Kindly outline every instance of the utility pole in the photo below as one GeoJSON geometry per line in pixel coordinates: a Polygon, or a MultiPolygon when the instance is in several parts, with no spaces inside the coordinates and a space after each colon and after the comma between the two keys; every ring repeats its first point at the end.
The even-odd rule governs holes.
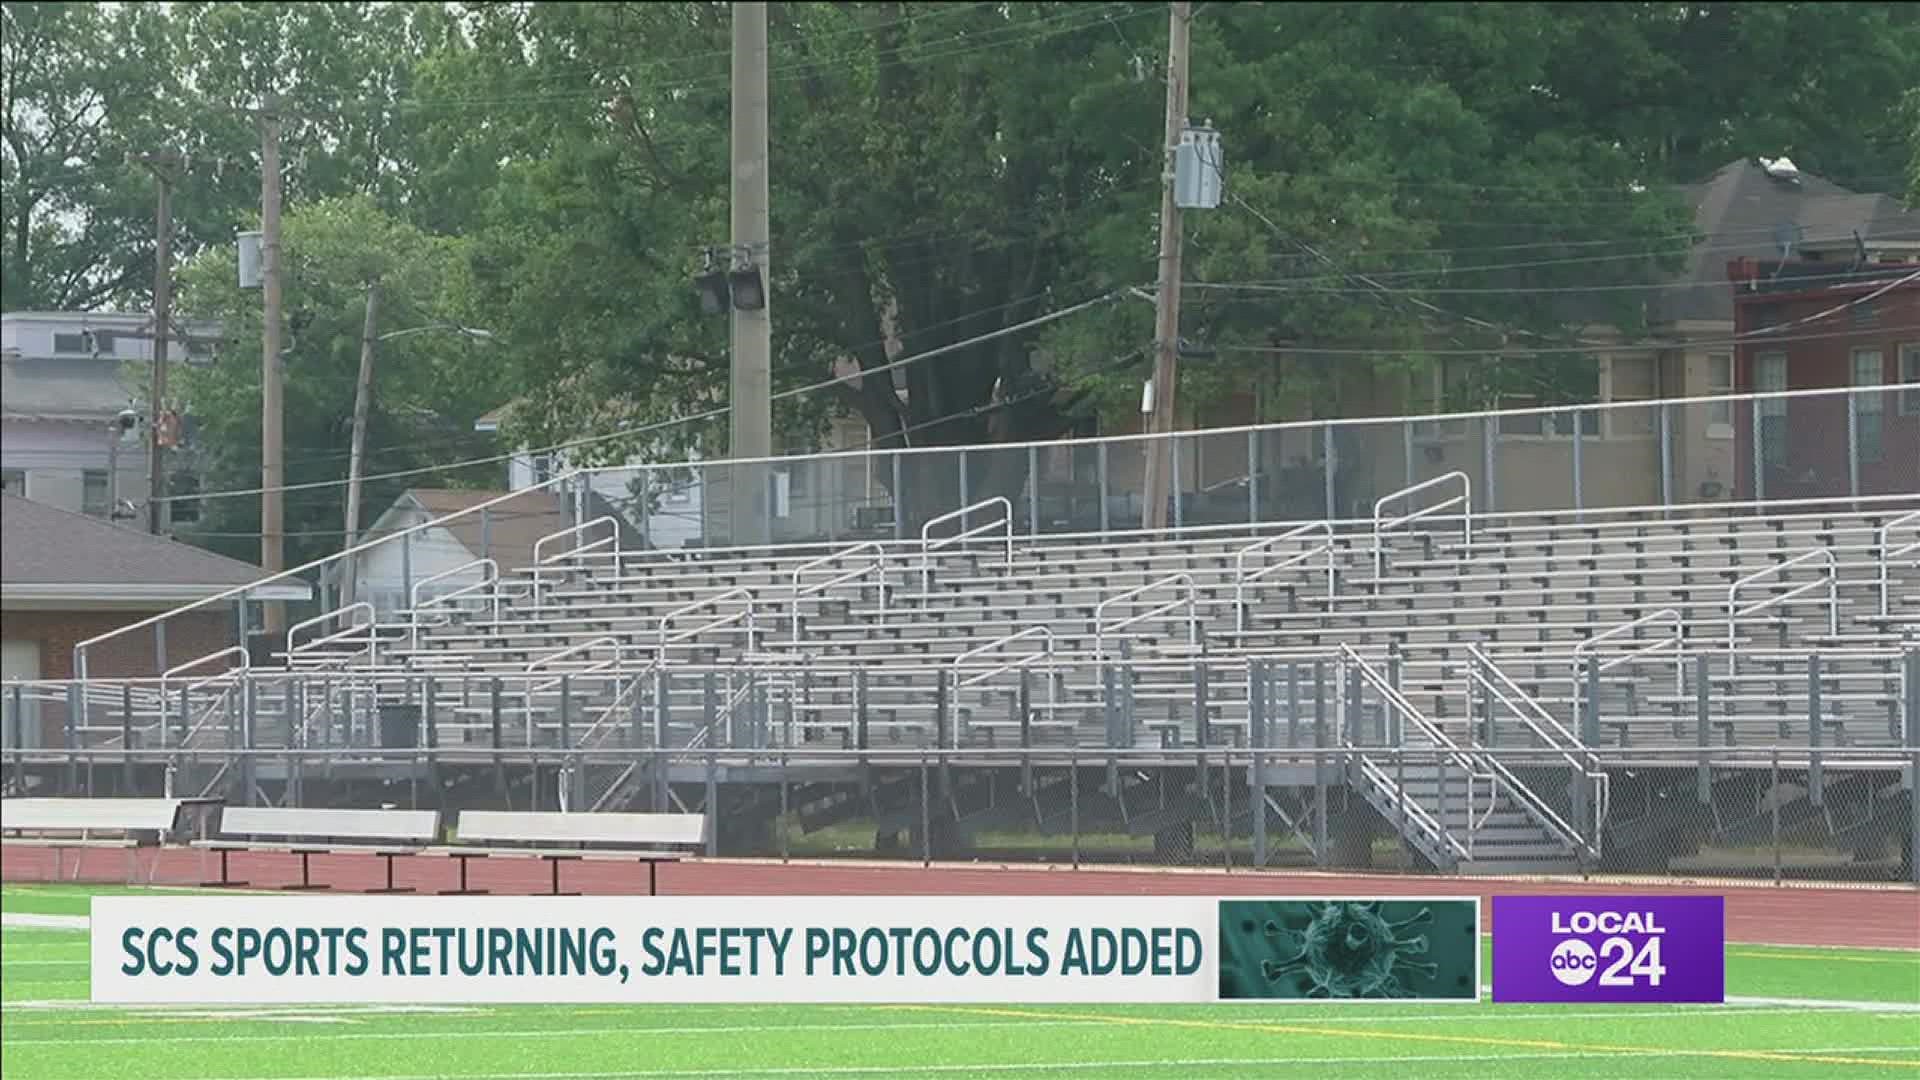
{"type": "Polygon", "coordinates": [[[1170,441],[1175,421],[1182,245],[1181,210],[1175,198],[1174,154],[1185,126],[1188,100],[1189,34],[1192,17],[1191,4],[1182,0],[1171,4],[1160,227],[1158,288],[1156,298],[1155,359],[1151,385],[1152,393],[1149,434],[1158,438],[1149,439],[1145,463],[1143,525],[1153,531],[1166,527],[1169,495],[1179,479],[1171,475],[1170,441]]]}
{"type": "MultiPolygon", "coordinates": [[[[732,6],[731,111],[731,236],[735,259],[759,270],[763,297],[770,293],[768,143],[768,16],[765,2],[735,2],[732,6]]],[[[744,310],[736,302],[731,310],[729,458],[762,459],[772,456],[770,297],[754,310],[744,310]]],[[[733,467],[730,486],[731,539],[736,545],[771,541],[767,469],[763,464],[733,467]]]]}
{"type": "MultiPolygon", "coordinates": [[[[260,113],[262,140],[262,264],[263,286],[262,450],[261,565],[270,575],[284,569],[283,540],[284,523],[283,508],[284,465],[283,453],[282,330],[280,122],[277,99],[269,97],[260,113]]],[[[284,628],[284,603],[275,601],[265,604],[264,630],[275,636],[284,628]]]]}
{"type": "MultiPolygon", "coordinates": [[[[149,495],[148,508],[148,529],[154,535],[165,535],[170,525],[170,505],[167,501],[167,476],[164,462],[171,426],[166,423],[167,376],[171,314],[171,190],[174,170],[182,161],[174,151],[164,151],[128,156],[146,167],[155,179],[157,195],[155,265],[153,293],[153,343],[148,426],[149,495]]],[[[117,473],[113,478],[117,489],[117,473]]]]}
{"type": "MultiPolygon", "coordinates": [[[[344,536],[346,548],[350,548],[358,544],[365,436],[369,407],[377,337],[377,316],[380,284],[376,281],[368,283],[360,361],[353,410],[344,536]]],[[[338,602],[342,606],[354,602],[357,581],[357,556],[349,555],[345,558],[338,602]]]]}

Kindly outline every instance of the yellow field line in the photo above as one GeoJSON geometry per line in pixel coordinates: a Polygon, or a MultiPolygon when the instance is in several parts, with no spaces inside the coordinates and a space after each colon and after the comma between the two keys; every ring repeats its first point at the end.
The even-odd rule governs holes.
{"type": "Polygon", "coordinates": [[[1100,1021],[1120,1026],[1157,1026],[1208,1030],[1247,1031],[1280,1034],[1351,1037],[1360,1040],[1396,1041],[1597,1054],[1691,1056],[1733,1060],[1863,1065],[1920,1071],[1920,1062],[1781,1052],[1715,1049],[1695,1050],[1571,1043],[1557,1041],[1414,1033],[1371,1029],[1224,1021],[1070,1013],[991,1007],[916,1005],[902,1005],[883,1008],[1036,1019],[1100,1021]]]}

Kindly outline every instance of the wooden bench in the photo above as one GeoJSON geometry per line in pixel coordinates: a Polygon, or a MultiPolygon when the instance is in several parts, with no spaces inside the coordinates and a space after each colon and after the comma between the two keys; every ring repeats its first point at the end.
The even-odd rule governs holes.
{"type": "MultiPolygon", "coordinates": [[[[54,879],[61,878],[63,852],[70,849],[119,848],[127,852],[128,882],[135,880],[138,848],[158,848],[168,836],[182,828],[183,817],[191,828],[196,810],[209,811],[220,803],[215,799],[129,798],[9,798],[0,803],[0,835],[13,845],[49,847],[54,851],[54,879]]],[[[77,859],[73,872],[78,875],[80,867],[77,859]]],[[[150,881],[155,867],[149,866],[150,881]]]]}
{"type": "Polygon", "coordinates": [[[328,889],[328,885],[311,882],[310,856],[338,852],[367,852],[384,858],[386,866],[386,886],[366,891],[373,893],[413,892],[412,888],[394,886],[394,858],[414,855],[437,839],[438,812],[430,810],[270,808],[231,808],[223,811],[217,839],[197,841],[194,846],[219,853],[220,879],[201,883],[210,887],[236,887],[248,884],[229,877],[229,856],[232,851],[267,850],[298,854],[301,862],[301,882],[283,887],[292,890],[328,889]]]}
{"type": "Polygon", "coordinates": [[[594,812],[553,812],[468,810],[460,812],[454,843],[443,851],[459,862],[459,889],[443,891],[443,895],[482,895],[488,890],[468,888],[468,860],[503,854],[533,855],[550,862],[553,895],[560,895],[560,863],[588,858],[631,859],[649,865],[649,895],[657,895],[657,864],[678,861],[683,852],[662,849],[697,847],[706,843],[709,825],[705,814],[594,812]]]}

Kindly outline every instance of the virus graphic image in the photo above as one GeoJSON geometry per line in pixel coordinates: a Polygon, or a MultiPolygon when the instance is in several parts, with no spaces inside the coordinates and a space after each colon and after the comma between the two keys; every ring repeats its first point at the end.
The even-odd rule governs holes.
{"type": "Polygon", "coordinates": [[[1261,961],[1260,971],[1268,981],[1304,980],[1309,984],[1301,996],[1321,998],[1376,998],[1413,996],[1402,975],[1422,975],[1431,980],[1437,974],[1437,965],[1408,957],[1423,956],[1430,950],[1427,934],[1411,934],[1413,928],[1431,925],[1433,912],[1425,906],[1407,919],[1392,922],[1381,913],[1379,901],[1369,902],[1326,902],[1279,921],[1265,922],[1265,938],[1281,951],[1282,959],[1261,961]]]}

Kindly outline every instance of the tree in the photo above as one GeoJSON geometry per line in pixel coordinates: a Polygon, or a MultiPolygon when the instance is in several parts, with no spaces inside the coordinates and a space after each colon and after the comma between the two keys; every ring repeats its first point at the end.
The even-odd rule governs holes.
{"type": "MultiPolygon", "coordinates": [[[[465,243],[431,236],[386,215],[367,197],[357,196],[296,205],[282,218],[286,313],[285,398],[286,483],[330,485],[286,494],[287,564],[303,563],[341,546],[351,418],[363,326],[366,283],[380,281],[382,331],[468,320],[465,243]]],[[[415,469],[485,456],[489,446],[472,432],[472,419],[501,400],[491,357],[461,335],[425,333],[395,339],[380,346],[366,445],[369,474],[415,469]]],[[[184,371],[182,391],[194,423],[193,455],[204,490],[246,490],[258,487],[260,472],[260,307],[258,291],[238,289],[231,249],[207,250],[184,270],[181,306],[188,314],[220,320],[226,339],[210,366],[184,371]]],[[[201,520],[182,537],[242,558],[257,556],[260,500],[243,496],[207,500],[201,520]]],[[[500,470],[478,467],[424,476],[367,481],[362,529],[406,487],[488,483],[500,470]]]]}

